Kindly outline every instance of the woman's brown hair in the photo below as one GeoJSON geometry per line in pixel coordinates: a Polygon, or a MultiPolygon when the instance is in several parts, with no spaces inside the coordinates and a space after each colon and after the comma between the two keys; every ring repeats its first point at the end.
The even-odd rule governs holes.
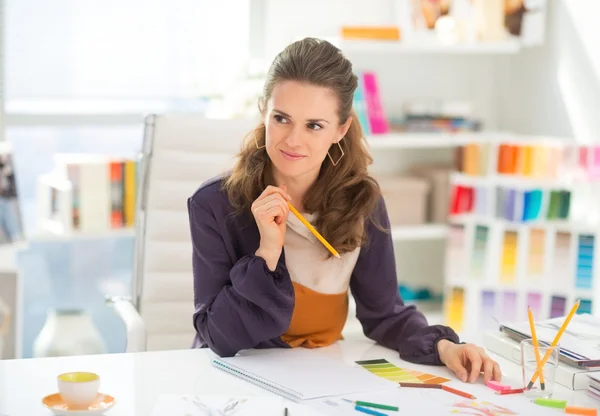
{"type": "MultiPolygon", "coordinates": [[[[339,99],[338,113],[340,126],[352,116],[352,122],[345,136],[340,142],[344,153],[343,157],[337,144],[331,146],[329,153],[334,162],[340,159],[335,167],[328,156],[323,161],[317,181],[307,191],[303,204],[306,211],[316,215],[315,227],[340,254],[352,251],[366,241],[364,230],[365,221],[372,217],[380,196],[380,191],[376,181],[368,175],[367,168],[372,162],[359,121],[352,108],[353,97],[357,84],[357,76],[353,73],[352,64],[336,47],[329,42],[313,38],[306,38],[289,45],[275,58],[268,72],[259,106],[261,114],[265,114],[265,105],[271,97],[275,84],[284,81],[296,81],[330,89],[339,99]]],[[[265,149],[265,125],[261,122],[246,138],[231,174],[224,184],[230,201],[237,212],[249,210],[253,202],[268,185],[275,185],[272,175],[271,161],[265,149]]]]}

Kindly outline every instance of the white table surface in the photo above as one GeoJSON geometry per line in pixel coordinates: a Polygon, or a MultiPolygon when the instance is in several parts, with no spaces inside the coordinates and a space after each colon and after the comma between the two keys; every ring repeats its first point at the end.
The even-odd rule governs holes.
{"type": "MultiPolygon", "coordinates": [[[[101,392],[113,395],[118,403],[105,415],[110,416],[150,416],[154,405],[161,394],[227,395],[245,396],[268,395],[272,394],[214,368],[210,363],[211,353],[207,349],[155,352],[34,359],[10,360],[0,361],[0,414],[11,416],[52,415],[50,411],[43,407],[41,400],[45,395],[57,392],[56,375],[70,371],[93,371],[101,376],[101,392]]],[[[398,358],[397,352],[376,345],[368,340],[340,341],[329,347],[315,351],[350,364],[357,360],[385,358],[402,367],[403,362],[398,358]]],[[[583,392],[574,392],[556,384],[554,398],[569,400],[570,405],[597,407],[598,403],[594,402],[583,392]]],[[[495,357],[499,361],[506,381],[512,381],[511,385],[519,385],[519,366],[495,357]]],[[[445,367],[423,366],[403,363],[407,367],[448,377],[451,373],[445,367]]],[[[315,415],[314,411],[295,403],[290,403],[290,416],[315,415]]],[[[465,383],[463,390],[470,391],[465,383]]]]}

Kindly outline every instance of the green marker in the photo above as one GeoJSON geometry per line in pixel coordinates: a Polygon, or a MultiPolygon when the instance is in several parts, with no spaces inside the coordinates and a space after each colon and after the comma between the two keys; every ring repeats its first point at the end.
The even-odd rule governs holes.
{"type": "Polygon", "coordinates": [[[394,406],[387,405],[360,401],[352,401],[348,399],[343,399],[343,400],[354,404],[357,406],[375,408],[383,410],[398,411],[399,409],[398,407],[394,406]]]}
{"type": "Polygon", "coordinates": [[[567,401],[563,400],[550,399],[544,398],[538,398],[534,400],[535,404],[547,407],[558,408],[562,409],[566,408],[567,404],[567,401]]]}

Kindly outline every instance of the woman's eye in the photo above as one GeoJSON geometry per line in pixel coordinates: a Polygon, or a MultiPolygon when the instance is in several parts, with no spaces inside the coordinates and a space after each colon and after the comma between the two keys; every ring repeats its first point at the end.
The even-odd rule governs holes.
{"type": "Polygon", "coordinates": [[[274,118],[276,122],[281,123],[287,123],[287,119],[284,117],[280,115],[275,115],[274,118]]]}
{"type": "Polygon", "coordinates": [[[319,130],[323,127],[322,126],[316,123],[309,123],[308,126],[309,129],[312,130],[319,130]]]}

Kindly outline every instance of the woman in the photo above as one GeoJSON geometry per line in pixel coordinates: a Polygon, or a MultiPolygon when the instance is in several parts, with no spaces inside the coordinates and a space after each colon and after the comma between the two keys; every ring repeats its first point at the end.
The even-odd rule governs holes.
{"type": "Polygon", "coordinates": [[[399,296],[393,248],[385,205],[376,181],[366,173],[371,160],[366,148],[361,128],[352,110],[352,98],[358,83],[350,62],[331,43],[309,38],[292,44],[276,57],[270,69],[259,105],[263,122],[247,137],[231,174],[204,183],[188,201],[193,251],[195,309],[193,320],[197,333],[195,347],[209,347],[221,356],[232,356],[242,349],[303,346],[309,348],[326,346],[340,339],[348,311],[348,288],[352,291],[357,307],[357,315],[366,336],[387,347],[398,350],[401,358],[416,363],[449,366],[461,380],[474,382],[482,371],[486,380],[501,380],[500,368],[475,345],[461,344],[455,332],[444,326],[429,326],[423,315],[412,306],[406,306],[399,296]],[[288,201],[301,212],[339,253],[342,259],[335,258],[289,210],[288,201]]]}

